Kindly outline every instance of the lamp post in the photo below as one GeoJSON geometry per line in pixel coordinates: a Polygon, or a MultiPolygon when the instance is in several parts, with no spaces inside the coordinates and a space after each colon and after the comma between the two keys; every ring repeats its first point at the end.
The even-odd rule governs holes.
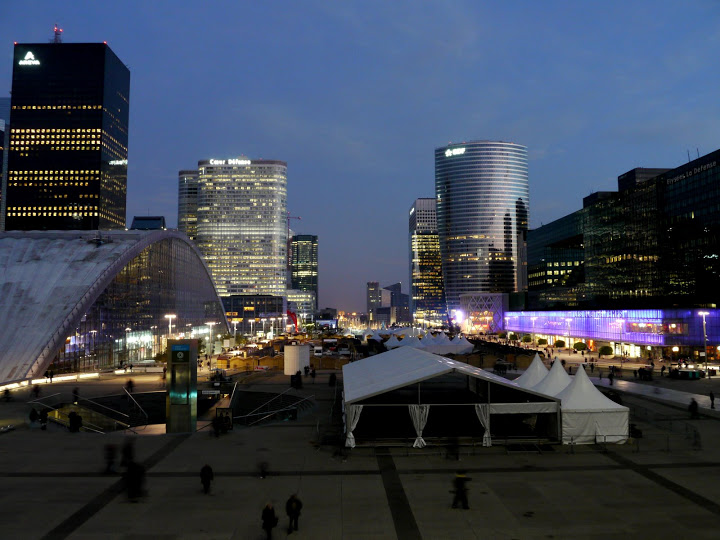
{"type": "Polygon", "coordinates": [[[283,322],[283,333],[287,333],[287,318],[288,318],[287,314],[283,314],[282,316],[283,322]]]}
{"type": "Polygon", "coordinates": [[[710,313],[706,311],[701,311],[703,312],[698,312],[698,315],[702,316],[703,325],[704,348],[703,352],[705,367],[705,371],[709,379],[710,377],[707,368],[707,342],[706,321],[706,317],[710,313]]]}
{"type": "Polygon", "coordinates": [[[213,326],[218,323],[216,322],[207,322],[206,325],[209,326],[209,331],[210,329],[209,336],[210,356],[212,361],[212,355],[214,351],[213,336],[213,326]]]}
{"type": "Polygon", "coordinates": [[[532,337],[533,347],[535,344],[534,327],[535,321],[538,317],[531,317],[532,329],[531,335],[532,337]]]}
{"type": "Polygon", "coordinates": [[[249,323],[250,321],[251,330],[250,335],[251,333],[251,339],[253,336],[253,331],[255,320],[254,316],[253,318],[250,318],[249,323]]]}
{"type": "Polygon", "coordinates": [[[275,317],[271,317],[270,319],[271,325],[271,332],[270,330],[271,335],[274,339],[275,336],[274,329],[274,323],[276,319],[275,317]]]}
{"type": "Polygon", "coordinates": [[[236,336],[237,322],[236,320],[233,320],[233,338],[235,339],[236,336]]]}
{"type": "Polygon", "coordinates": [[[130,355],[129,340],[128,335],[129,333],[132,329],[128,327],[124,329],[126,333],[125,336],[125,346],[127,358],[127,362],[130,363],[130,355]]]}
{"type": "Polygon", "coordinates": [[[265,323],[267,319],[265,318],[261,318],[261,321],[263,325],[263,337],[266,337],[265,330],[265,323]]]}
{"type": "Polygon", "coordinates": [[[169,340],[172,333],[172,322],[175,317],[176,319],[176,315],[172,314],[168,314],[164,316],[167,318],[169,322],[168,338],[169,340]]]}

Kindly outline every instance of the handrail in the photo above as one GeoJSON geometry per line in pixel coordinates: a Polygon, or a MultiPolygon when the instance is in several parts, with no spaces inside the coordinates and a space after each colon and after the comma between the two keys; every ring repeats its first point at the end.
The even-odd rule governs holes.
{"type": "MultiPolygon", "coordinates": [[[[314,394],[313,396],[309,396],[293,404],[277,410],[270,411],[261,418],[258,419],[249,424],[248,423],[248,427],[253,425],[267,418],[272,416],[277,413],[286,411],[296,409],[298,404],[310,399],[314,398],[314,394]]],[[[265,413],[256,413],[258,414],[248,413],[250,414],[235,417],[233,418],[246,418],[249,416],[256,416],[265,413]]]]}
{"type": "Polygon", "coordinates": [[[273,401],[278,398],[282,396],[286,393],[293,389],[294,388],[289,388],[272,398],[255,409],[246,415],[247,416],[252,414],[259,410],[273,401]]]}
{"type": "Polygon", "coordinates": [[[235,381],[229,400],[231,405],[232,406],[234,395],[236,391],[238,383],[239,382],[235,381]]]}
{"type": "Polygon", "coordinates": [[[145,416],[147,421],[148,419],[149,421],[149,416],[135,399],[132,395],[127,389],[123,387],[123,389],[125,392],[145,416]]]}
{"type": "Polygon", "coordinates": [[[126,417],[129,418],[129,415],[116,410],[106,406],[87,398],[82,398],[78,396],[78,398],[77,396],[78,401],[86,401],[98,406],[106,409],[118,414],[126,417]]]}

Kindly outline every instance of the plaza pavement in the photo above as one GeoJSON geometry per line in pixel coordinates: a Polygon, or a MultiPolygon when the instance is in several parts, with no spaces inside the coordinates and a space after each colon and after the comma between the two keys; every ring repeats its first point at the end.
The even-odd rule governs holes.
{"type": "MultiPolygon", "coordinates": [[[[149,428],[133,436],[137,459],[147,467],[147,496],[137,503],[127,501],[118,475],[104,475],[103,448],[109,441],[122,446],[126,434],[69,433],[56,427],[45,431],[21,426],[0,436],[0,538],[145,539],[264,539],[260,517],[265,502],[272,501],[281,520],[272,537],[286,539],[284,503],[295,492],[304,504],[299,531],[290,536],[299,539],[496,539],[717,538],[719,518],[720,426],[712,411],[702,408],[703,418],[689,422],[702,434],[703,450],[695,450],[675,433],[672,452],[651,443],[658,427],[638,422],[648,438],[648,444],[611,446],[606,453],[599,446],[555,446],[540,453],[508,451],[504,446],[463,448],[460,462],[447,459],[441,448],[355,448],[344,458],[333,447],[317,444],[330,425],[333,389],[326,384],[330,372],[319,372],[315,385],[306,380],[302,394],[314,396],[318,404],[297,420],[237,429],[217,439],[204,430],[190,435],[163,434],[161,429],[149,428]],[[460,467],[468,472],[470,510],[450,509],[453,475],[460,467]],[[207,462],[216,472],[211,495],[202,495],[198,471],[207,462]],[[261,480],[257,467],[260,460],[269,462],[270,476],[261,480]]],[[[689,392],[663,403],[648,385],[616,380],[615,386],[631,402],[638,402],[663,414],[685,420],[689,392]],[[642,386],[647,386],[651,395],[644,396],[642,386]]],[[[11,403],[0,403],[0,425],[11,419],[20,420],[29,408],[21,391],[11,403]]],[[[269,374],[248,384],[248,388],[279,392],[289,387],[289,377],[269,374]]],[[[80,386],[82,396],[100,395],[119,383],[115,379],[80,386]]],[[[138,391],[157,387],[157,377],[135,375],[138,391]]],[[[76,383],[52,385],[53,391],[70,392],[76,383]]],[[[670,396],[670,381],[659,381],[663,397],[670,396]]]]}

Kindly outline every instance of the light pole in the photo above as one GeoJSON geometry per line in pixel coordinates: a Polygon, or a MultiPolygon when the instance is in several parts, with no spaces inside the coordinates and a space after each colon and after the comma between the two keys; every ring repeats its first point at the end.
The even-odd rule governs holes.
{"type": "Polygon", "coordinates": [[[169,340],[172,333],[172,322],[175,317],[176,319],[176,315],[172,314],[168,314],[164,316],[169,320],[169,325],[168,338],[169,340]]]}
{"type": "Polygon", "coordinates": [[[128,327],[124,329],[126,333],[125,336],[125,346],[128,365],[130,362],[130,355],[129,340],[128,335],[129,333],[132,329],[128,327]]]}
{"type": "Polygon", "coordinates": [[[287,320],[288,316],[287,314],[283,314],[282,316],[283,322],[283,333],[287,333],[287,320]]]}
{"type": "Polygon", "coordinates": [[[210,357],[212,361],[212,355],[214,351],[213,336],[213,326],[218,323],[216,322],[207,322],[206,325],[209,326],[209,330],[210,330],[209,335],[210,357]]]}
{"type": "Polygon", "coordinates": [[[236,336],[237,322],[236,320],[233,320],[233,337],[235,340],[236,336]]]}
{"type": "Polygon", "coordinates": [[[534,326],[535,322],[535,320],[539,317],[531,317],[532,329],[532,338],[533,346],[535,346],[534,326]]]}
{"type": "Polygon", "coordinates": [[[255,320],[254,316],[253,318],[250,318],[249,323],[250,321],[251,330],[250,335],[251,333],[251,339],[253,336],[253,331],[255,320]]]}
{"type": "Polygon", "coordinates": [[[274,329],[274,323],[276,319],[275,317],[271,317],[270,319],[271,325],[271,332],[270,330],[271,335],[274,339],[275,336],[274,329]]]}
{"type": "Polygon", "coordinates": [[[266,337],[265,330],[265,323],[267,319],[265,318],[261,318],[261,321],[263,325],[263,335],[264,339],[266,337]]]}
{"type": "Polygon", "coordinates": [[[705,371],[709,379],[710,377],[707,367],[707,343],[706,320],[706,316],[709,315],[709,312],[703,311],[698,313],[698,315],[702,316],[703,322],[703,328],[704,346],[703,355],[705,359],[705,371]]]}

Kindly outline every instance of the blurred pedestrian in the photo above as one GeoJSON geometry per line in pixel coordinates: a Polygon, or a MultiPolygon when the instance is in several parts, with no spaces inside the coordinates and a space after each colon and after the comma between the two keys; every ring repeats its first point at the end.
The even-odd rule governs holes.
{"type": "Polygon", "coordinates": [[[688,409],[691,415],[691,419],[697,419],[699,418],[698,409],[698,405],[697,401],[693,398],[692,398],[690,403],[688,409]]]}
{"type": "Polygon", "coordinates": [[[211,483],[214,478],[214,473],[212,468],[207,464],[202,467],[200,472],[200,476],[201,482],[203,489],[204,494],[209,494],[211,483]]]}
{"type": "Polygon", "coordinates": [[[46,430],[47,428],[48,417],[48,413],[46,409],[41,409],[40,413],[39,414],[39,418],[41,426],[41,430],[46,430]]]}
{"type": "Polygon", "coordinates": [[[35,408],[32,408],[29,414],[29,418],[32,425],[33,424],[38,421],[39,417],[39,414],[35,408]]]}
{"type": "Polygon", "coordinates": [[[266,531],[267,539],[271,540],[272,536],[272,529],[276,526],[278,522],[278,518],[275,513],[274,509],[271,503],[269,501],[264,508],[262,512],[262,528],[266,531]]]}
{"type": "Polygon", "coordinates": [[[75,387],[72,392],[72,397],[74,405],[75,404],[77,404],[79,400],[79,388],[77,387],[75,387]]]}
{"type": "Polygon", "coordinates": [[[35,399],[37,399],[39,396],[41,391],[40,386],[36,384],[32,388],[32,393],[35,399]]]}
{"type": "Polygon", "coordinates": [[[316,372],[315,368],[313,368],[310,375],[312,379],[313,384],[315,381],[316,376],[316,372]]]}
{"type": "Polygon", "coordinates": [[[288,534],[298,530],[298,521],[301,511],[303,505],[301,501],[297,498],[296,494],[292,494],[286,503],[286,513],[289,518],[288,534]]]}
{"type": "Polygon", "coordinates": [[[128,393],[132,393],[134,388],[134,382],[132,379],[128,379],[126,383],[126,389],[128,393]]]}
{"type": "Polygon", "coordinates": [[[458,471],[453,481],[454,491],[454,496],[452,506],[452,508],[457,508],[459,504],[462,504],[463,509],[469,509],[469,506],[467,496],[467,482],[471,480],[471,479],[467,477],[465,471],[458,471]]]}
{"type": "Polygon", "coordinates": [[[612,369],[608,375],[609,385],[613,385],[614,376],[614,372],[612,369]]]}
{"type": "Polygon", "coordinates": [[[715,409],[714,403],[715,399],[714,393],[711,391],[710,390],[709,395],[711,405],[711,409],[715,409]]]}

